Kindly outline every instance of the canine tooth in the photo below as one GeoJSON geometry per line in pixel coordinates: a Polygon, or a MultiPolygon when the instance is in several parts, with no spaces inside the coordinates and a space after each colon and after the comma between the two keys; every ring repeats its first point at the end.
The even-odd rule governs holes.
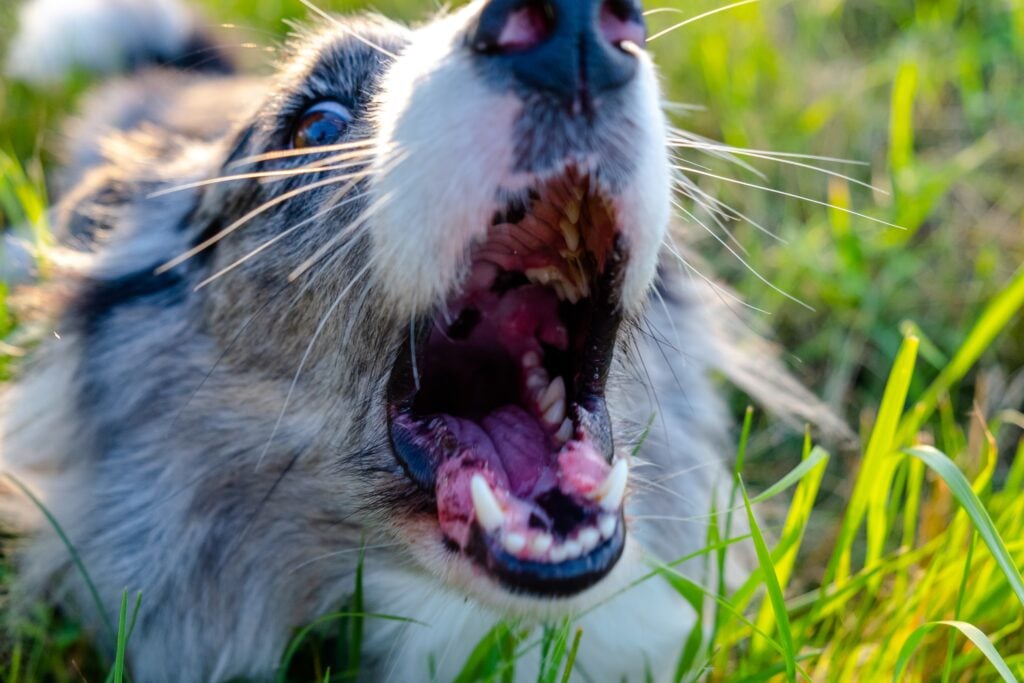
{"type": "Polygon", "coordinates": [[[583,552],[582,544],[576,540],[568,540],[563,545],[567,559],[572,559],[580,556],[583,552]]]}
{"type": "MultiPolygon", "coordinates": [[[[557,402],[564,403],[566,395],[565,383],[562,376],[556,376],[550,383],[538,399],[538,407],[546,414],[549,408],[557,402]]],[[[553,423],[558,424],[561,420],[561,418],[553,423]]]]}
{"type": "Polygon", "coordinates": [[[559,442],[564,443],[569,440],[573,433],[572,421],[567,417],[562,423],[555,435],[559,442]]]}
{"type": "Polygon", "coordinates": [[[590,495],[591,499],[599,503],[603,510],[610,512],[614,512],[621,506],[628,477],[628,465],[624,457],[616,461],[604,482],[590,495]]]}
{"type": "Polygon", "coordinates": [[[559,425],[566,418],[566,407],[565,400],[563,399],[554,402],[545,412],[543,416],[543,421],[549,426],[559,425]]]}
{"type": "Polygon", "coordinates": [[[502,539],[502,543],[505,549],[511,554],[515,555],[521,552],[526,546],[527,540],[523,534],[517,533],[510,533],[504,535],[502,539]]]}
{"type": "Polygon", "coordinates": [[[560,563],[567,559],[568,557],[565,545],[560,545],[556,544],[551,547],[550,551],[549,558],[552,563],[560,563]]]}
{"type": "Polygon", "coordinates": [[[601,539],[600,532],[595,528],[589,527],[580,531],[577,538],[582,548],[583,552],[589,552],[597,546],[601,539]]]}
{"type": "Polygon", "coordinates": [[[575,224],[575,221],[571,221],[564,219],[559,222],[560,230],[565,240],[567,248],[572,252],[576,252],[580,243],[580,234],[575,224]]]}
{"type": "Polygon", "coordinates": [[[490,486],[482,475],[476,473],[471,480],[471,496],[478,523],[488,534],[493,532],[502,526],[504,518],[504,514],[490,486]]]}
{"type": "Polygon", "coordinates": [[[535,556],[540,556],[547,552],[553,546],[553,537],[547,533],[540,533],[536,535],[531,543],[531,553],[535,556]]]}
{"type": "Polygon", "coordinates": [[[540,365],[540,355],[534,351],[528,351],[521,357],[521,363],[524,368],[533,368],[540,365]]]}
{"type": "Polygon", "coordinates": [[[615,532],[617,524],[617,519],[613,514],[607,513],[599,517],[598,528],[602,538],[607,539],[611,538],[615,532]]]}

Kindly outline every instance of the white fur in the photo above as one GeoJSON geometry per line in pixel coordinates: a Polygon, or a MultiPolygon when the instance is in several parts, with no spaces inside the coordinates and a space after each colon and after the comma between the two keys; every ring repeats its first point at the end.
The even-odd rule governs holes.
{"type": "MultiPolygon", "coordinates": [[[[572,680],[583,680],[581,673],[595,681],[644,680],[645,667],[655,673],[656,680],[670,680],[679,649],[696,620],[693,610],[662,578],[654,577],[625,592],[612,597],[619,589],[650,572],[637,545],[629,542],[623,557],[609,575],[597,586],[559,606],[549,605],[551,616],[582,615],[588,608],[599,605],[572,625],[583,629],[576,673],[572,680]]],[[[367,623],[367,649],[384,657],[377,665],[385,680],[406,681],[422,680],[432,659],[437,670],[437,680],[453,680],[480,639],[509,611],[508,605],[500,612],[465,599],[463,595],[419,574],[392,568],[367,565],[366,600],[382,612],[414,619],[422,624],[370,619],[367,623]]],[[[535,646],[517,661],[516,680],[537,680],[540,648],[535,646]]],[[[522,645],[523,649],[540,637],[541,629],[524,617],[523,628],[535,627],[522,645]]],[[[502,592],[491,589],[491,597],[502,592]]]]}
{"type": "Polygon", "coordinates": [[[671,174],[666,146],[666,121],[661,109],[660,92],[654,68],[649,55],[637,49],[636,55],[641,64],[635,82],[630,85],[635,94],[629,99],[634,109],[630,116],[637,124],[641,137],[632,142],[637,152],[637,167],[631,183],[615,201],[618,218],[628,247],[630,264],[623,286],[623,301],[632,305],[645,300],[654,279],[663,241],[666,235],[671,214],[671,174]]]}
{"type": "Polygon", "coordinates": [[[372,219],[375,253],[396,305],[406,314],[421,312],[444,297],[453,283],[450,277],[463,271],[467,245],[483,237],[494,210],[494,197],[511,173],[513,128],[521,106],[516,96],[491,92],[480,80],[466,51],[453,48],[458,30],[467,24],[461,12],[422,29],[386,75],[379,104],[379,143],[373,192],[381,208],[372,219]]]}
{"type": "Polygon", "coordinates": [[[98,73],[111,73],[123,67],[127,56],[144,52],[172,56],[188,37],[191,26],[190,14],[179,0],[33,0],[23,6],[19,13],[19,29],[10,46],[6,67],[8,76],[41,85],[51,85],[61,82],[72,70],[79,68],[98,73]]]}

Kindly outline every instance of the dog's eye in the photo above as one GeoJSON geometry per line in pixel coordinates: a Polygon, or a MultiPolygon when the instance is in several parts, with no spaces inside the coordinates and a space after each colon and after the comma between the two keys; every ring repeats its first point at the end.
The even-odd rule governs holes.
{"type": "Polygon", "coordinates": [[[297,148],[315,147],[333,144],[340,140],[353,118],[348,109],[340,103],[333,101],[322,101],[308,108],[299,118],[292,135],[292,147],[297,148]]]}

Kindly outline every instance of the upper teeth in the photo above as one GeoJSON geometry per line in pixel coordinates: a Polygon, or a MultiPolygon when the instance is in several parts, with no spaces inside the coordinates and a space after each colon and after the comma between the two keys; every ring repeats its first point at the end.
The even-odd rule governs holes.
{"type": "MultiPolygon", "coordinates": [[[[549,408],[559,402],[563,403],[563,409],[566,395],[566,389],[564,380],[561,376],[557,376],[550,383],[538,398],[538,405],[541,410],[547,412],[549,408]]],[[[561,422],[560,418],[555,424],[561,422]]]]}

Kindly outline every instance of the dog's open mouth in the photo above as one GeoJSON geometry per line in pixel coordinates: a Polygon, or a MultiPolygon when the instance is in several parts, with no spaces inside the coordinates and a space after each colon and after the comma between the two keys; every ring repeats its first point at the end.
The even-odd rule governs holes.
{"type": "Polygon", "coordinates": [[[619,245],[613,208],[586,178],[572,172],[531,192],[527,201],[512,204],[495,217],[486,241],[475,249],[469,279],[427,329],[416,334],[393,368],[389,389],[389,425],[394,452],[411,479],[434,496],[439,526],[452,552],[461,552],[511,590],[544,595],[569,595],[593,585],[613,567],[624,547],[622,505],[628,470],[624,458],[613,462],[613,444],[604,391],[620,319],[619,293],[625,255],[619,245]]]}

